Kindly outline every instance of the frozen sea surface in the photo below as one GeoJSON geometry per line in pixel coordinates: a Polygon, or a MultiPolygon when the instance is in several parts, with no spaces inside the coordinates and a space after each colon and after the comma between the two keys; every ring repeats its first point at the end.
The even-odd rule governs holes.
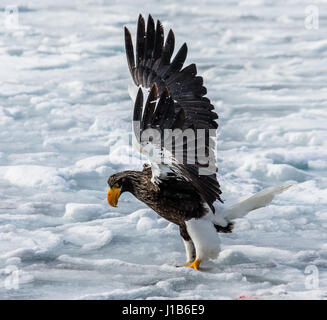
{"type": "Polygon", "coordinates": [[[305,4],[301,0],[283,1],[262,0],[248,1],[177,1],[116,1],[112,0],[46,1],[2,0],[0,6],[0,55],[1,66],[0,79],[0,299],[37,299],[236,299],[241,296],[263,299],[321,299],[327,295],[327,75],[326,1],[317,1],[320,15],[318,31],[305,29],[305,4]],[[292,183],[293,187],[275,199],[271,206],[256,211],[237,221],[233,234],[221,234],[222,251],[218,259],[204,264],[202,273],[176,265],[184,262],[184,248],[177,227],[164,220],[131,196],[122,195],[117,210],[108,206],[105,199],[107,177],[114,172],[129,168],[141,168],[141,163],[129,146],[132,108],[126,89],[130,79],[124,52],[123,25],[129,26],[134,36],[139,12],[161,19],[165,27],[174,29],[178,47],[186,40],[189,47],[188,63],[196,62],[219,116],[219,176],[225,200],[242,198],[269,186],[292,183]],[[7,20],[8,5],[18,4],[18,28],[13,28],[16,20],[7,20]]]}

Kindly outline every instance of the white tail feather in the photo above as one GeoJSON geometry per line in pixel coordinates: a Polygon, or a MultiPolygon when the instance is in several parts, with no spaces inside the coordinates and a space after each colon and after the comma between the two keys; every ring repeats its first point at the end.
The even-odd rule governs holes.
{"type": "Polygon", "coordinates": [[[273,200],[274,196],[281,193],[291,187],[293,185],[289,185],[285,186],[270,187],[262,190],[251,197],[247,199],[224,210],[224,215],[227,220],[232,220],[238,218],[244,217],[249,212],[266,206],[273,200]]]}

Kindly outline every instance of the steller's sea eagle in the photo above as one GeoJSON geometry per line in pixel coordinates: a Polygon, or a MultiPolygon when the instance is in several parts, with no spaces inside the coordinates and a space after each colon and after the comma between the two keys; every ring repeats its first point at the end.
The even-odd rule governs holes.
{"type": "Polygon", "coordinates": [[[216,258],[220,250],[218,232],[232,232],[233,220],[242,217],[250,211],[268,205],[275,195],[285,190],[290,186],[270,187],[235,205],[226,207],[222,203],[220,186],[216,176],[215,146],[218,115],[206,95],[207,91],[203,84],[203,78],[197,75],[196,64],[183,67],[187,54],[187,46],[185,42],[172,60],[175,42],[174,33],[170,30],[165,41],[163,27],[159,19],[156,24],[150,14],[146,26],[144,19],[141,14],[138,20],[135,56],[131,34],[125,26],[125,46],[128,65],[137,93],[134,103],[133,125],[136,144],[140,152],[148,157],[150,165],[144,165],[143,171],[124,171],[111,175],[108,180],[109,189],[107,195],[108,204],[116,208],[121,193],[129,192],[164,218],[178,226],[185,245],[187,261],[185,265],[198,270],[202,261],[216,258]],[[145,102],[144,93],[148,95],[145,102]]]}

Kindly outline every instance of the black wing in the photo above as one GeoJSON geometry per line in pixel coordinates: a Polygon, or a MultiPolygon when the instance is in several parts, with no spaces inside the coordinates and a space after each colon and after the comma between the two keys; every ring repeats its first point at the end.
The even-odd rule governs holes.
{"type": "MultiPolygon", "coordinates": [[[[158,19],[156,26],[150,14],[146,27],[144,19],[140,14],[138,21],[136,47],[136,55],[135,55],[130,31],[125,26],[125,46],[128,64],[135,85],[151,89],[152,95],[160,96],[161,105],[159,109],[149,99],[144,111],[145,116],[156,112],[158,117],[170,114],[179,115],[183,119],[181,125],[181,118],[178,126],[184,130],[190,128],[194,130],[204,129],[206,134],[205,145],[206,154],[214,155],[217,124],[216,120],[219,116],[213,111],[214,107],[208,98],[204,97],[207,91],[203,84],[203,78],[197,75],[196,64],[191,64],[183,69],[187,54],[187,46],[185,42],[172,60],[175,42],[174,32],[170,30],[164,42],[164,31],[161,23],[158,19]],[[214,140],[214,144],[208,142],[214,140]]],[[[197,158],[196,164],[178,163],[178,169],[187,180],[191,182],[214,212],[213,202],[217,200],[222,201],[220,197],[221,191],[216,175],[217,168],[209,174],[199,174],[199,169],[204,169],[208,166],[197,158]]],[[[141,119],[142,107],[140,106],[141,92],[138,96],[139,101],[135,104],[134,113],[134,120],[141,119]]],[[[161,129],[168,128],[168,124],[172,127],[172,123],[161,121],[161,129]]],[[[171,121],[177,120],[172,116],[171,121]]],[[[142,117],[146,120],[151,118],[142,117]]]]}

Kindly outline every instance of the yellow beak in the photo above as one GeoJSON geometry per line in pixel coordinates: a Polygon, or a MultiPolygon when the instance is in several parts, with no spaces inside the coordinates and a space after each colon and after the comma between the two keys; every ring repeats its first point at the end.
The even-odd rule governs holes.
{"type": "Polygon", "coordinates": [[[120,188],[118,188],[112,187],[114,188],[110,188],[107,193],[107,200],[110,206],[111,205],[113,207],[117,207],[118,200],[120,195],[120,188]]]}

